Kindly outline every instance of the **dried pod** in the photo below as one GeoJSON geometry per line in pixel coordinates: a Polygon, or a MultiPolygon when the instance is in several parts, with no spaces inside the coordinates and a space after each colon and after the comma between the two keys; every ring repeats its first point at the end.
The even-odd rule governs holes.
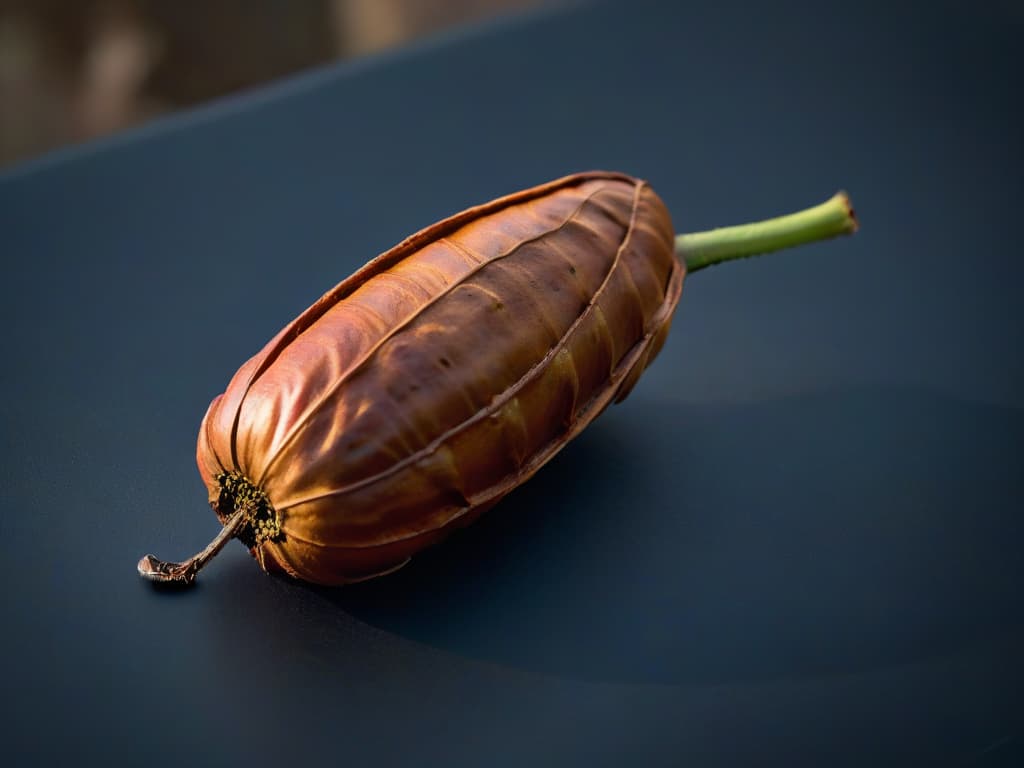
{"type": "Polygon", "coordinates": [[[591,172],[570,176],[467,210],[417,233],[344,280],[292,322],[236,373],[224,393],[213,400],[200,428],[196,460],[223,530],[205,551],[179,565],[144,556],[138,571],[151,580],[190,583],[199,569],[232,537],[242,540],[263,568],[321,584],[342,584],[390,572],[458,526],[465,525],[530,477],[612,402],[624,399],[665,341],[687,269],[851,231],[856,224],[843,194],[816,208],[768,222],[676,238],[665,205],[645,182],[618,173],[591,172]]]}

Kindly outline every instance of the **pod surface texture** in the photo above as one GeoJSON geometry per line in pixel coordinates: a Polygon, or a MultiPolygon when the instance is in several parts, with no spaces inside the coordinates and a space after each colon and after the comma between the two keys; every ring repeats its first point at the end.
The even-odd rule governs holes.
{"type": "Polygon", "coordinates": [[[330,291],[286,327],[235,374],[224,393],[213,400],[200,428],[196,461],[220,521],[226,520],[222,480],[225,473],[239,474],[267,495],[281,533],[250,547],[262,567],[320,584],[342,584],[389,572],[457,526],[469,522],[531,476],[613,401],[623,399],[664,343],[686,270],[674,254],[674,231],[665,205],[645,182],[617,173],[593,172],[573,175],[472,208],[424,229],[372,261],[330,291]]]}

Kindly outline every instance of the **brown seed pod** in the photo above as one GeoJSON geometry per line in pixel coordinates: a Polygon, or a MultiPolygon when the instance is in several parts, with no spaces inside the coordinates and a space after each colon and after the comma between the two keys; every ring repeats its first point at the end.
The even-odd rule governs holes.
{"type": "MultiPolygon", "coordinates": [[[[537,471],[612,402],[624,399],[665,341],[686,273],[667,209],[647,183],[618,173],[593,172],[573,175],[466,210],[417,233],[344,280],[293,321],[237,372],[224,393],[213,400],[200,428],[196,458],[213,507],[225,528],[202,554],[180,565],[145,556],[139,564],[141,575],[160,581],[191,582],[198,570],[231,536],[241,539],[263,568],[321,584],[343,584],[393,571],[456,527],[470,522],[537,471]]],[[[699,261],[711,249],[693,240],[691,263],[700,266],[747,254],[734,251],[699,261]]],[[[847,222],[853,217],[846,201],[842,207],[847,222]]]]}

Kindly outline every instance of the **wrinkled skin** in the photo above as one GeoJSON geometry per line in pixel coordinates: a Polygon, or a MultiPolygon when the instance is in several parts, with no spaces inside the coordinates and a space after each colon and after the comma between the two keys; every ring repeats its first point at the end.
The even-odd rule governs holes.
{"type": "Polygon", "coordinates": [[[218,475],[236,470],[265,492],[278,516],[282,535],[252,548],[261,565],[315,583],[340,584],[392,571],[455,527],[469,522],[531,476],[614,400],[622,400],[664,343],[686,270],[673,253],[673,228],[665,205],[645,183],[624,175],[594,172],[567,177],[463,212],[423,230],[364,266],[305,311],[238,371],[223,394],[214,399],[199,430],[198,465],[214,505],[219,495],[218,475]]]}

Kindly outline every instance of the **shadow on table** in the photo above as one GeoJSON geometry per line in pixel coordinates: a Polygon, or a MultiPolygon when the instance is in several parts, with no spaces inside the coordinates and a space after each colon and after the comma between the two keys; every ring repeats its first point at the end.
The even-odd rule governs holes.
{"type": "Polygon", "coordinates": [[[388,577],[339,589],[308,588],[369,625],[460,655],[567,678],[699,685],[784,677],[844,673],[941,654],[1024,624],[1020,543],[1024,538],[1020,460],[1024,415],[1015,410],[907,391],[813,394],[779,401],[697,407],[637,400],[613,409],[528,483],[471,526],[388,577]]]}

